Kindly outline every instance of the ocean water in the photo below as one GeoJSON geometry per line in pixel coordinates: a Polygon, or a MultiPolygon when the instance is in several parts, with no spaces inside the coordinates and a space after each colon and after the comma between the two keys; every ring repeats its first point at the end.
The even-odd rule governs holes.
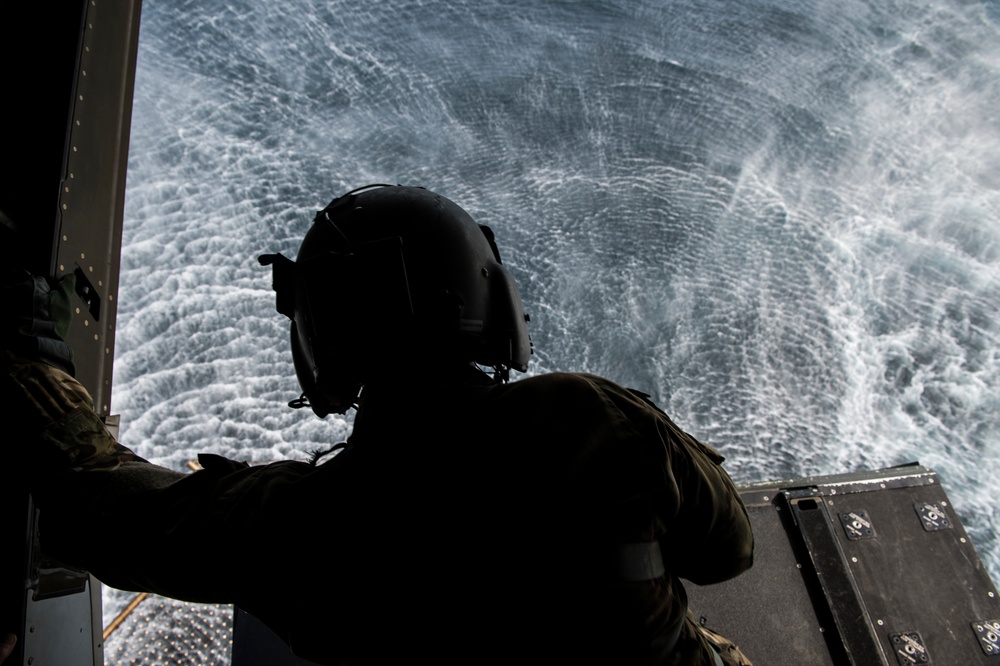
{"type": "MultiPolygon", "coordinates": [[[[351,417],[320,419],[285,406],[298,392],[287,344],[287,321],[275,312],[269,272],[255,262],[262,251],[293,255],[316,210],[349,189],[372,182],[422,185],[454,200],[495,231],[504,258],[520,284],[535,347],[530,372],[593,371],[647,392],[689,432],[721,449],[737,482],[872,469],[918,460],[936,470],[994,580],[1000,580],[1000,477],[994,472],[1000,452],[1000,10],[996,0],[668,2],[402,1],[356,3],[313,0],[146,0],[143,13],[132,127],[112,411],[122,415],[122,441],[146,458],[181,470],[203,450],[257,463],[294,457],[347,436],[351,417]]],[[[107,592],[106,615],[122,607],[122,596],[107,592]]],[[[432,435],[434,416],[414,429],[432,435]]]]}

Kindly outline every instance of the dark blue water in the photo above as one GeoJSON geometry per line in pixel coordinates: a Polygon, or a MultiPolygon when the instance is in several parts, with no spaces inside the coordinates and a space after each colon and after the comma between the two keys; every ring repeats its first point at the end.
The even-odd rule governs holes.
{"type": "MultiPolygon", "coordinates": [[[[1000,453],[1000,34],[997,2],[582,2],[297,2],[147,0],[143,15],[129,173],[114,403],[123,420],[123,440],[142,455],[178,469],[205,449],[258,462],[295,456],[347,434],[350,421],[319,419],[284,407],[297,393],[284,320],[274,312],[269,272],[255,265],[259,251],[293,254],[315,211],[337,194],[370,181],[420,184],[448,196],[493,227],[531,315],[536,352],[531,373],[586,369],[647,391],[686,429],[721,449],[737,482],[877,468],[917,460],[937,471],[995,580],[1000,572],[1000,481],[993,470],[1000,453]]],[[[414,431],[433,433],[434,414],[414,431]]]]}

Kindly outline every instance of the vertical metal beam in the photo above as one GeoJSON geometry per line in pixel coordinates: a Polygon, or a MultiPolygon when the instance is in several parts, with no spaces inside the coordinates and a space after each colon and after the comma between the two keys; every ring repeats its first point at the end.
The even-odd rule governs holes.
{"type": "Polygon", "coordinates": [[[794,519],[808,551],[812,566],[819,580],[845,652],[852,666],[888,666],[887,661],[879,641],[872,631],[870,618],[857,585],[848,567],[824,501],[821,496],[788,498],[794,519]]]}
{"type": "Polygon", "coordinates": [[[98,413],[105,417],[110,414],[118,281],[135,64],[139,32],[140,0],[88,0],[84,20],[67,136],[64,168],[61,176],[58,209],[57,250],[50,268],[55,276],[76,272],[78,298],[68,337],[75,354],[77,377],[92,394],[98,413]]]}

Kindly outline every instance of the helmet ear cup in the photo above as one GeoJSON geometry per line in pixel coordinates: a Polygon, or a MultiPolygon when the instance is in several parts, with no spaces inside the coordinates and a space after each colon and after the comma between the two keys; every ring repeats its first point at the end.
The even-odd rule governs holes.
{"type": "Polygon", "coordinates": [[[522,303],[514,278],[503,266],[498,264],[490,271],[489,282],[489,329],[485,333],[488,357],[496,364],[506,365],[520,372],[526,371],[532,350],[522,303]]]}

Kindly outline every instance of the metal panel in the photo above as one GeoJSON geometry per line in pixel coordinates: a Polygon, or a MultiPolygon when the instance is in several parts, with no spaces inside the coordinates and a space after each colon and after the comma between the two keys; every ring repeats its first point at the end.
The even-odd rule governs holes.
{"type": "Polygon", "coordinates": [[[975,626],[1000,621],[1000,604],[994,587],[936,476],[916,478],[913,485],[825,498],[824,504],[834,520],[841,514],[864,510],[869,516],[875,536],[864,539],[850,539],[846,530],[837,530],[848,573],[856,583],[873,630],[887,654],[889,664],[998,664],[997,653],[985,650],[975,626]]]}
{"type": "Polygon", "coordinates": [[[896,664],[999,664],[1000,656],[1000,602],[994,587],[934,471],[916,465],[886,470],[773,482],[740,487],[756,533],[755,567],[733,581],[710,587],[688,586],[691,610],[706,619],[708,626],[735,640],[753,661],[770,666],[896,664]],[[789,573],[794,565],[799,575],[789,573]]]}

